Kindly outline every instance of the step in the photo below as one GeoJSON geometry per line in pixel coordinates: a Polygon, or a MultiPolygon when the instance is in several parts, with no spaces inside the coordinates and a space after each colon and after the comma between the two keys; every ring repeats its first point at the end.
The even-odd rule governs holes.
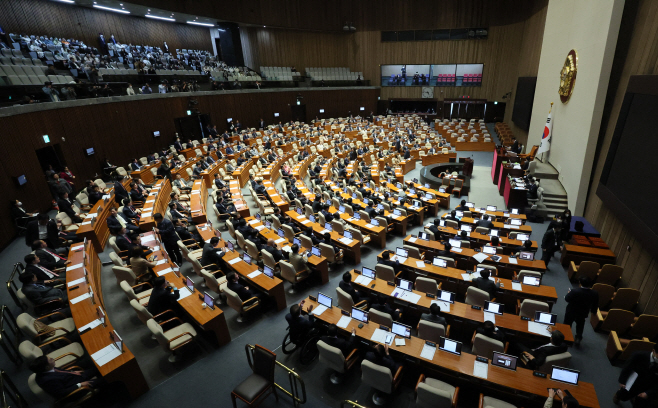
{"type": "Polygon", "coordinates": [[[567,205],[568,201],[567,197],[547,197],[545,194],[543,197],[543,202],[548,203],[559,204],[563,204],[567,205]]]}

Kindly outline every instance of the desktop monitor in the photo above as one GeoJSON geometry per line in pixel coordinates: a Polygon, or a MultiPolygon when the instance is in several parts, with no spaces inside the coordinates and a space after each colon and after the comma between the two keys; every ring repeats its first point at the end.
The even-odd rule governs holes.
{"type": "Polygon", "coordinates": [[[557,320],[557,315],[555,314],[538,311],[536,311],[535,314],[535,322],[541,323],[549,325],[555,325],[557,320]]]}
{"type": "Polygon", "coordinates": [[[527,275],[523,277],[523,279],[522,283],[526,285],[535,286],[540,286],[541,279],[539,277],[531,276],[527,276],[527,275]]]}
{"type": "Polygon", "coordinates": [[[328,222],[326,222],[324,226],[325,229],[331,232],[332,230],[332,225],[328,222]]]}
{"type": "Polygon", "coordinates": [[[445,351],[449,352],[454,354],[461,355],[462,343],[457,341],[452,340],[444,337],[441,337],[439,343],[439,349],[445,351]]]}
{"type": "Polygon", "coordinates": [[[375,279],[376,275],[375,271],[371,269],[364,267],[362,269],[362,275],[366,277],[371,279],[375,279]]]}
{"type": "Polygon", "coordinates": [[[407,291],[412,291],[413,287],[413,282],[400,278],[398,278],[397,281],[397,287],[398,287],[407,291]]]}
{"type": "Polygon", "coordinates": [[[484,247],[483,245],[482,251],[483,253],[491,255],[495,255],[496,253],[496,248],[492,246],[485,245],[484,247]]]}
{"type": "Polygon", "coordinates": [[[516,237],[516,239],[521,241],[525,241],[530,239],[530,236],[527,234],[517,234],[516,237]]]}
{"type": "Polygon", "coordinates": [[[471,226],[466,224],[462,224],[460,227],[460,230],[463,231],[471,232],[472,231],[472,227],[471,226]]]}
{"type": "Polygon", "coordinates": [[[438,293],[437,299],[450,303],[454,303],[456,294],[455,293],[443,290],[439,290],[438,293]]]}
{"type": "Polygon", "coordinates": [[[326,308],[331,308],[332,306],[332,298],[320,292],[318,292],[318,303],[322,305],[328,307],[326,308]]]}
{"type": "Polygon", "coordinates": [[[266,265],[264,265],[263,269],[263,273],[270,278],[273,279],[274,275],[272,268],[266,265]]]}
{"type": "Polygon", "coordinates": [[[518,215],[519,213],[519,209],[515,208],[512,208],[511,210],[511,214],[518,215]]]}
{"type": "Polygon", "coordinates": [[[411,335],[411,330],[410,326],[409,326],[395,322],[393,322],[392,325],[392,333],[407,339],[410,339],[411,335]]]}
{"type": "Polygon", "coordinates": [[[493,350],[492,365],[515,371],[517,366],[517,357],[512,355],[504,354],[493,350]]]}
{"type": "Polygon", "coordinates": [[[520,219],[510,219],[510,225],[519,226],[523,225],[522,224],[522,220],[520,219]]]}
{"type": "Polygon", "coordinates": [[[447,261],[443,259],[437,258],[435,257],[433,260],[433,265],[436,266],[444,268],[448,267],[447,266],[447,261]]]}
{"type": "Polygon", "coordinates": [[[455,216],[458,218],[463,218],[463,212],[459,210],[456,210],[455,212],[455,216]]]}
{"type": "Polygon", "coordinates": [[[340,205],[338,209],[338,210],[340,213],[344,213],[345,211],[345,207],[342,205],[340,205]]]}
{"type": "Polygon", "coordinates": [[[352,307],[352,310],[351,317],[356,320],[360,321],[364,323],[368,323],[368,312],[352,307]]]}
{"type": "Polygon", "coordinates": [[[213,310],[215,309],[214,299],[206,292],[204,292],[204,303],[213,310]]]}
{"type": "Polygon", "coordinates": [[[452,248],[460,248],[461,246],[461,240],[451,238],[450,240],[449,238],[449,243],[451,244],[452,248]]]}
{"type": "Polygon", "coordinates": [[[504,305],[502,304],[489,301],[485,301],[484,304],[485,306],[483,311],[493,313],[499,315],[503,315],[503,313],[504,305]]]}
{"type": "Polygon", "coordinates": [[[349,231],[345,230],[343,234],[344,237],[350,239],[352,239],[352,233],[349,231]]]}
{"type": "Polygon", "coordinates": [[[379,226],[379,221],[374,219],[371,219],[370,223],[374,226],[379,226]]]}
{"type": "Polygon", "coordinates": [[[492,205],[487,205],[486,208],[487,211],[495,212],[497,211],[497,207],[492,205]]]}
{"type": "Polygon", "coordinates": [[[313,256],[314,255],[318,257],[321,257],[321,252],[320,248],[314,246],[314,247],[311,248],[311,252],[313,256]]]}
{"type": "Polygon", "coordinates": [[[359,213],[355,213],[354,212],[353,217],[355,220],[360,220],[361,218],[359,213]]]}
{"type": "Polygon", "coordinates": [[[309,219],[311,222],[315,222],[316,220],[315,216],[311,214],[310,216],[309,214],[309,219]]]}
{"type": "Polygon", "coordinates": [[[227,241],[226,245],[229,250],[232,251],[234,250],[234,248],[233,244],[229,241],[227,241]]]}
{"type": "Polygon", "coordinates": [[[247,264],[251,264],[251,256],[250,256],[246,253],[243,254],[243,259],[247,264]]]}
{"type": "Polygon", "coordinates": [[[408,256],[408,250],[406,249],[397,247],[396,250],[396,256],[404,258],[407,258],[408,256]]]}
{"type": "Polygon", "coordinates": [[[519,255],[520,259],[524,260],[533,261],[534,259],[534,253],[529,251],[520,251],[519,255]]]}
{"type": "Polygon", "coordinates": [[[187,276],[185,279],[186,282],[185,285],[190,291],[190,292],[194,293],[194,282],[190,279],[187,276]]]}
{"type": "Polygon", "coordinates": [[[470,208],[474,208],[474,203],[471,202],[467,202],[466,201],[465,206],[470,208]]]}
{"type": "Polygon", "coordinates": [[[489,235],[492,236],[497,236],[498,238],[499,234],[499,230],[495,229],[491,229],[489,235]]]}
{"type": "Polygon", "coordinates": [[[393,212],[395,216],[401,216],[401,213],[399,209],[394,209],[394,212],[393,212]]]}
{"type": "Polygon", "coordinates": [[[278,236],[282,238],[285,238],[285,233],[283,229],[281,228],[279,228],[278,231],[278,236]]]}
{"type": "Polygon", "coordinates": [[[293,240],[293,244],[295,244],[301,247],[301,242],[299,238],[295,237],[293,240]]]}
{"type": "Polygon", "coordinates": [[[551,374],[551,379],[554,380],[563,382],[577,386],[579,377],[580,371],[556,366],[553,366],[551,374]]]}
{"type": "Polygon", "coordinates": [[[430,240],[430,235],[424,232],[419,232],[418,234],[418,238],[428,241],[430,240]]]}
{"type": "Polygon", "coordinates": [[[423,205],[421,201],[415,200],[413,202],[414,207],[421,208],[423,205]]]}
{"type": "MultiPolygon", "coordinates": [[[[297,215],[302,215],[303,212],[301,208],[298,207],[297,206],[296,211],[299,214],[297,215]]],[[[259,213],[258,215],[260,215],[259,213]]]]}

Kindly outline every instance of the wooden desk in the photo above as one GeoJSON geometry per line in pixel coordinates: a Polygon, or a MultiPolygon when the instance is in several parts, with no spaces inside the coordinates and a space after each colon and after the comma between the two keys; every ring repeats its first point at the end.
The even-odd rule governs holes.
{"type": "Polygon", "coordinates": [[[208,195],[208,191],[204,180],[199,179],[194,182],[190,195],[190,210],[193,224],[201,224],[207,222],[207,215],[206,208],[208,195]]]}
{"type": "Polygon", "coordinates": [[[250,211],[248,206],[243,196],[238,180],[229,180],[229,190],[231,194],[231,198],[232,202],[235,207],[237,212],[244,218],[250,216],[250,211]]]}
{"type": "MultiPolygon", "coordinates": [[[[97,307],[102,307],[104,311],[101,281],[101,262],[96,252],[94,245],[87,245],[86,249],[76,251],[70,250],[68,258],[73,266],[84,262],[84,267],[68,271],[66,275],[67,284],[85,276],[84,272],[86,268],[88,281],[76,284],[77,288],[68,291],[69,305],[76,328],[84,326],[98,318],[97,307]],[[91,288],[93,292],[93,302],[89,299],[85,299],[72,305],[71,300],[88,292],[91,288]],[[82,257],[86,255],[86,260],[82,257]]],[[[97,365],[94,360],[90,357],[100,374],[108,383],[121,382],[125,385],[132,398],[135,399],[150,389],[134,356],[124,343],[124,350],[121,355],[101,366],[97,365]]],[[[114,329],[110,321],[110,317],[106,315],[105,325],[99,325],[81,334],[79,338],[90,356],[111,344],[110,334],[114,329]]],[[[83,244],[75,244],[70,248],[75,248],[83,244]]]]}
{"type": "Polygon", "coordinates": [[[219,173],[219,169],[225,167],[227,160],[223,159],[215,162],[207,169],[201,172],[201,176],[205,184],[206,188],[211,188],[214,181],[215,174],[219,173]]]}
{"type": "Polygon", "coordinates": [[[438,216],[438,207],[440,206],[447,209],[450,205],[450,199],[451,195],[448,193],[442,193],[435,189],[427,188],[419,183],[415,183],[412,181],[406,181],[406,184],[410,187],[412,187],[417,190],[432,194],[438,199],[434,200],[422,200],[425,205],[430,204],[428,206],[429,214],[433,216],[438,216]],[[432,203],[437,200],[436,204],[432,203]]]}
{"type": "MultiPolygon", "coordinates": [[[[520,247],[525,243],[523,241],[515,239],[511,239],[507,237],[498,237],[501,245],[504,249],[504,252],[509,255],[511,253],[510,248],[520,247]]],[[[489,235],[482,234],[472,231],[470,234],[469,238],[471,241],[471,246],[473,246],[473,240],[475,240],[477,245],[483,246],[484,245],[488,245],[491,241],[491,236],[489,235]]],[[[448,227],[439,227],[439,230],[453,236],[455,236],[462,231],[452,228],[448,227]]],[[[532,241],[532,249],[536,250],[538,249],[538,245],[536,241],[532,241]]],[[[426,227],[428,227],[433,224],[427,224],[426,227]]]]}
{"type": "MultiPolygon", "coordinates": [[[[177,302],[195,324],[205,331],[213,333],[218,346],[224,345],[231,341],[230,336],[223,311],[217,306],[213,311],[210,307],[202,308],[202,301],[198,296],[203,294],[195,289],[194,293],[177,302]]],[[[158,255],[158,260],[167,259],[167,262],[152,268],[156,275],[162,276],[174,286],[182,290],[185,285],[184,278],[179,278],[173,270],[175,264],[170,261],[162,246],[155,239],[149,240],[149,238],[155,238],[154,232],[150,231],[142,235],[141,243],[152,249],[154,254],[158,255]],[[162,274],[160,272],[169,269],[169,272],[162,274]],[[156,245],[160,248],[155,250],[156,245]]]]}
{"type": "Polygon", "coordinates": [[[263,185],[266,189],[267,194],[277,207],[283,212],[288,211],[290,205],[283,197],[279,195],[278,190],[274,186],[273,182],[269,180],[263,180],[263,185]]]}
{"type": "MultiPolygon", "coordinates": [[[[532,234],[532,227],[528,225],[514,226],[509,224],[505,224],[500,222],[494,221],[493,224],[495,228],[505,232],[505,233],[514,232],[519,232],[528,234],[532,234]]],[[[479,220],[471,217],[463,217],[459,222],[471,225],[475,228],[476,224],[479,220]]],[[[450,213],[446,213],[442,215],[442,218],[446,218],[450,213]]]]}
{"type": "Polygon", "coordinates": [[[527,200],[527,194],[528,190],[524,188],[518,188],[512,185],[510,177],[508,176],[504,183],[505,184],[503,194],[504,200],[507,208],[524,208],[526,204],[527,200]]]}
{"type": "Polygon", "coordinates": [[[139,224],[140,229],[147,231],[153,229],[156,223],[153,217],[156,213],[160,213],[164,216],[168,207],[168,204],[170,200],[171,184],[168,179],[160,179],[154,185],[144,203],[139,224]]]}
{"type": "Polygon", "coordinates": [[[118,208],[117,204],[115,203],[114,194],[112,193],[110,197],[106,200],[101,199],[93,206],[84,220],[76,232],[76,235],[81,238],[86,238],[92,243],[97,254],[98,253],[103,252],[106,243],[110,236],[110,232],[106,221],[112,208],[118,208]],[[93,214],[97,214],[94,218],[93,214]]]}
{"type": "Polygon", "coordinates": [[[501,162],[501,168],[499,173],[498,184],[498,189],[500,196],[504,196],[505,182],[507,179],[508,175],[512,177],[522,177],[525,172],[521,169],[514,169],[512,164],[504,162],[501,162]]]}
{"type": "Polygon", "coordinates": [[[432,164],[445,163],[449,163],[451,158],[456,160],[457,156],[457,153],[438,153],[436,154],[421,156],[422,162],[422,166],[427,166],[432,164]]]}
{"type": "Polygon", "coordinates": [[[232,175],[234,179],[237,179],[240,183],[240,188],[244,187],[249,179],[249,171],[254,164],[255,160],[251,158],[241,165],[234,171],[232,175]]]}
{"type": "MultiPolygon", "coordinates": [[[[410,363],[425,369],[442,372],[446,377],[462,380],[466,387],[477,384],[497,392],[503,390],[515,394],[522,394],[532,397],[536,397],[537,401],[545,401],[548,388],[565,388],[563,383],[546,378],[534,377],[531,370],[519,368],[515,371],[505,369],[489,365],[487,380],[472,375],[476,355],[463,352],[460,356],[437,349],[431,361],[420,357],[425,341],[414,336],[406,340],[406,346],[393,346],[389,349],[396,359],[410,363]]],[[[591,383],[579,382],[577,387],[570,386],[569,390],[578,401],[582,407],[598,408],[599,404],[594,387],[591,383]]],[[[378,344],[370,340],[378,324],[366,324],[359,330],[358,321],[352,320],[345,329],[339,328],[342,333],[349,333],[353,328],[361,341],[367,344],[378,344]]],[[[341,311],[337,306],[315,317],[326,324],[336,324],[342,316],[341,311]]],[[[306,298],[305,303],[306,307],[310,306],[317,307],[318,303],[306,298]]]]}
{"type": "Polygon", "coordinates": [[[583,261],[590,261],[597,262],[602,265],[605,264],[616,264],[616,254],[609,249],[603,248],[582,246],[569,244],[564,244],[563,246],[561,258],[561,264],[566,268],[572,260],[577,266],[583,261]]]}
{"type": "Polygon", "coordinates": [[[141,167],[140,170],[130,172],[131,178],[137,178],[142,180],[144,184],[149,185],[154,182],[154,176],[152,172],[151,173],[151,168],[158,168],[160,164],[158,163],[154,163],[141,167]]]}
{"type": "Polygon", "coordinates": [[[415,170],[416,166],[416,159],[412,158],[406,160],[401,162],[400,165],[403,174],[406,174],[413,170],[415,170]]]}

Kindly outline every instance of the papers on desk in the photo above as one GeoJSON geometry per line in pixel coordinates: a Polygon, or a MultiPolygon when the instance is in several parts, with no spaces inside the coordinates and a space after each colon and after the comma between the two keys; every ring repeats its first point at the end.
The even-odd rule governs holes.
{"type": "Polygon", "coordinates": [[[145,201],[145,203],[151,203],[155,202],[155,199],[152,199],[145,201]]]}
{"type": "Polygon", "coordinates": [[[144,244],[155,240],[155,235],[150,235],[142,237],[141,242],[144,244]]]}
{"type": "Polygon", "coordinates": [[[323,234],[331,232],[332,231],[326,230],[328,229],[324,229],[319,233],[323,235],[323,234]]]}
{"type": "Polygon", "coordinates": [[[425,343],[422,350],[420,354],[420,357],[432,361],[436,351],[436,347],[430,346],[426,343],[425,343]]]}
{"type": "Polygon", "coordinates": [[[258,270],[255,271],[247,275],[250,279],[252,279],[261,274],[262,272],[258,270]]]}
{"type": "Polygon", "coordinates": [[[75,298],[70,300],[71,304],[76,304],[85,299],[89,298],[94,294],[92,293],[88,292],[75,298]]]}
{"type": "Polygon", "coordinates": [[[260,222],[259,220],[255,219],[251,220],[247,223],[250,225],[252,225],[260,222]]]}
{"type": "Polygon", "coordinates": [[[304,225],[308,225],[307,224],[311,223],[311,221],[306,219],[306,220],[300,222],[304,225]]]}
{"type": "Polygon", "coordinates": [[[91,223],[91,221],[88,221],[81,223],[81,225],[90,225],[91,223]]]}
{"type": "Polygon", "coordinates": [[[453,248],[455,247],[451,248],[451,251],[458,253],[461,253],[462,252],[462,248],[453,248]]]}
{"type": "Polygon", "coordinates": [[[451,308],[451,304],[447,302],[438,300],[433,300],[432,302],[431,300],[431,305],[434,304],[438,304],[441,312],[447,312],[449,313],[451,308]]]}
{"type": "Polygon", "coordinates": [[[73,251],[77,251],[76,250],[82,249],[84,248],[84,244],[82,244],[69,248],[73,251]]]}
{"type": "Polygon", "coordinates": [[[514,229],[520,229],[520,226],[514,225],[508,225],[509,228],[514,229]]]}
{"type": "Polygon", "coordinates": [[[462,273],[461,275],[463,280],[466,281],[472,281],[472,275],[467,273],[462,273]]]}
{"type": "Polygon", "coordinates": [[[167,260],[166,259],[162,259],[156,262],[156,266],[159,265],[167,263],[167,260]]]}
{"type": "Polygon", "coordinates": [[[153,212],[144,212],[140,215],[143,217],[151,217],[152,213],[153,212]]]}
{"type": "Polygon", "coordinates": [[[67,267],[66,269],[67,273],[69,271],[83,267],[84,264],[82,263],[77,263],[79,264],[72,265],[67,267]]]}
{"type": "Polygon", "coordinates": [[[406,344],[405,339],[403,338],[395,338],[395,345],[398,346],[405,346],[406,344]]]}
{"type": "Polygon", "coordinates": [[[472,256],[474,259],[478,261],[478,263],[482,263],[484,260],[488,259],[488,255],[481,252],[472,256]]]}
{"type": "Polygon", "coordinates": [[[522,284],[517,282],[512,282],[512,288],[513,290],[522,291],[522,284]]]}
{"type": "Polygon", "coordinates": [[[392,344],[395,337],[396,336],[392,333],[378,328],[373,332],[371,339],[373,341],[375,341],[384,344],[392,344]],[[386,341],[388,338],[388,342],[386,341]]]}
{"type": "Polygon", "coordinates": [[[350,245],[353,241],[352,239],[344,237],[343,237],[339,239],[339,243],[340,242],[346,245],[350,245]]]}
{"type": "Polygon", "coordinates": [[[291,246],[287,245],[283,247],[280,249],[287,252],[292,252],[291,246]]]}
{"type": "Polygon", "coordinates": [[[158,245],[155,246],[151,249],[154,251],[158,251],[160,250],[160,246],[158,245]]]}
{"type": "Polygon", "coordinates": [[[162,276],[168,273],[173,271],[171,267],[169,267],[157,272],[158,277],[159,276],[162,276]]]}
{"type": "Polygon", "coordinates": [[[70,282],[68,282],[67,287],[71,287],[84,282],[86,281],[85,277],[81,277],[83,278],[80,278],[70,282]]]}
{"type": "Polygon", "coordinates": [[[111,361],[122,354],[121,352],[114,343],[113,343],[91,355],[95,362],[98,366],[102,366],[111,361]]]}
{"type": "Polygon", "coordinates": [[[328,309],[327,307],[323,305],[319,305],[311,311],[311,314],[314,315],[319,316],[325,311],[328,309]]]}
{"type": "Polygon", "coordinates": [[[232,265],[236,263],[241,261],[242,259],[238,257],[237,257],[235,258],[234,258],[228,261],[228,263],[232,265]]]}
{"type": "Polygon", "coordinates": [[[286,203],[283,201],[279,201],[274,203],[277,205],[282,205],[286,203]]]}
{"type": "Polygon", "coordinates": [[[102,323],[100,319],[97,319],[83,326],[78,329],[80,333],[84,332],[84,331],[92,329],[96,327],[102,323]]]}
{"type": "Polygon", "coordinates": [[[95,217],[99,214],[95,212],[93,213],[88,213],[86,218],[89,219],[95,218],[95,217]]]}
{"type": "Polygon", "coordinates": [[[102,198],[103,200],[111,198],[111,195],[110,194],[106,194],[102,196],[102,198]]]}
{"type": "Polygon", "coordinates": [[[408,241],[411,243],[415,243],[417,239],[416,237],[410,237],[408,241]]]}
{"type": "Polygon", "coordinates": [[[259,231],[265,228],[265,226],[264,225],[260,225],[253,228],[256,229],[258,231],[259,231]]]}
{"type": "Polygon", "coordinates": [[[508,257],[508,263],[513,264],[518,264],[517,259],[512,257],[508,257]]]}
{"type": "Polygon", "coordinates": [[[189,296],[193,294],[194,293],[187,288],[188,287],[184,287],[179,289],[179,294],[180,296],[178,300],[179,302],[189,296]]]}
{"type": "Polygon", "coordinates": [[[355,280],[355,283],[360,284],[364,286],[368,286],[372,281],[372,279],[367,277],[363,275],[359,275],[355,280]]]}
{"type": "Polygon", "coordinates": [[[391,258],[391,261],[400,261],[398,262],[403,263],[408,259],[406,258],[395,255],[391,258]]]}
{"type": "Polygon", "coordinates": [[[551,332],[548,330],[550,326],[544,324],[531,321],[528,321],[528,330],[529,332],[544,336],[549,337],[551,336],[551,332]]]}
{"type": "Polygon", "coordinates": [[[343,328],[347,328],[347,327],[352,319],[348,316],[342,316],[338,322],[336,324],[337,327],[343,328]]]}
{"type": "Polygon", "coordinates": [[[375,226],[369,223],[366,223],[365,227],[370,229],[375,227],[375,226]]]}
{"type": "Polygon", "coordinates": [[[284,238],[280,238],[274,241],[276,242],[274,243],[278,244],[286,241],[286,239],[284,238]]]}
{"type": "Polygon", "coordinates": [[[474,363],[473,375],[480,378],[487,379],[488,375],[488,367],[489,367],[488,363],[486,363],[475,360],[474,363]]]}
{"type": "Polygon", "coordinates": [[[415,304],[420,300],[421,296],[410,291],[407,291],[396,287],[393,291],[390,296],[410,302],[415,304]]]}
{"type": "Polygon", "coordinates": [[[424,268],[425,266],[425,265],[424,261],[416,261],[416,266],[419,268],[424,268]]]}
{"type": "Polygon", "coordinates": [[[495,316],[497,316],[493,313],[484,311],[484,320],[482,321],[490,321],[495,324],[495,316]]]}

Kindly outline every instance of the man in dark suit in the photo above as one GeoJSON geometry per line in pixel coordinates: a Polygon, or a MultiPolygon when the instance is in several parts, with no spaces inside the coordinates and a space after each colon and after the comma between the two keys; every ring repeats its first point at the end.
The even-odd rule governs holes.
{"type": "Polygon", "coordinates": [[[445,242],[443,243],[444,249],[442,250],[438,250],[437,252],[437,256],[445,257],[449,258],[454,259],[453,253],[451,252],[452,246],[449,242],[445,242]]]}
{"type": "Polygon", "coordinates": [[[260,249],[265,250],[270,253],[276,262],[287,259],[287,256],[284,255],[284,252],[278,249],[273,239],[268,239],[267,244],[262,246],[260,249]]]}
{"type": "MultiPolygon", "coordinates": [[[[41,355],[33,360],[28,367],[36,374],[35,381],[40,388],[48,394],[56,399],[60,399],[65,397],[79,388],[86,388],[88,389],[97,388],[103,383],[96,378],[96,370],[74,371],[69,371],[56,368],[56,363],[54,359],[45,355],[41,355]]],[[[80,392],[80,396],[85,395],[80,392]]]]}
{"type": "Polygon", "coordinates": [[[476,329],[476,333],[490,338],[502,342],[504,345],[505,341],[505,333],[501,330],[497,328],[493,322],[487,320],[481,325],[476,329]]]}
{"type": "Polygon", "coordinates": [[[390,356],[389,352],[389,348],[387,344],[383,345],[377,344],[372,351],[366,352],[365,359],[377,365],[385,367],[389,369],[392,376],[395,376],[396,372],[401,364],[399,364],[390,356]]]}
{"type": "Polygon", "coordinates": [[[535,369],[541,367],[545,362],[548,356],[562,353],[568,350],[564,342],[564,334],[557,330],[553,330],[551,333],[551,338],[550,343],[543,345],[533,349],[527,347],[521,344],[517,345],[521,353],[521,358],[518,360],[529,369],[535,369]]]}
{"type": "Polygon", "coordinates": [[[35,221],[31,221],[27,224],[25,240],[27,246],[31,247],[35,240],[42,240],[46,241],[48,247],[55,249],[59,247],[59,233],[57,223],[49,218],[48,214],[44,213],[40,213],[35,221]]]}
{"type": "Polygon", "coordinates": [[[634,353],[626,363],[620,374],[618,381],[620,388],[613,397],[613,402],[618,405],[620,401],[627,401],[634,398],[633,405],[634,408],[642,408],[652,406],[652,403],[658,395],[658,345],[655,345],[652,351],[641,351],[634,353]],[[631,376],[635,377],[634,373],[638,375],[632,385],[627,385],[631,376]]]}
{"type": "Polygon", "coordinates": [[[140,231],[138,226],[129,221],[125,220],[122,215],[118,213],[116,208],[112,208],[109,215],[106,220],[109,230],[125,228],[131,231],[131,234],[136,234],[140,231]]]}
{"type": "Polygon", "coordinates": [[[115,200],[118,203],[120,203],[125,199],[129,198],[129,194],[128,192],[123,185],[118,179],[114,184],[114,188],[115,200]]]}
{"type": "Polygon", "coordinates": [[[579,346],[582,340],[582,336],[586,319],[590,313],[596,313],[598,309],[599,297],[598,292],[592,290],[592,280],[586,277],[580,277],[580,287],[574,289],[570,289],[565,297],[567,304],[564,320],[564,324],[571,326],[575,320],[576,326],[575,345],[579,346]]]}
{"type": "Polygon", "coordinates": [[[399,261],[391,261],[390,258],[390,251],[386,251],[382,253],[382,259],[378,260],[378,264],[379,263],[389,266],[393,268],[396,275],[401,271],[401,267],[399,261]]]}
{"type": "Polygon", "coordinates": [[[55,250],[48,248],[46,242],[43,240],[38,240],[33,243],[32,248],[35,254],[39,259],[39,264],[44,267],[50,270],[65,267],[69,263],[66,258],[56,254],[55,250]]]}
{"type": "Polygon", "coordinates": [[[339,348],[343,354],[345,358],[349,356],[352,351],[356,348],[356,340],[355,329],[352,329],[352,333],[348,341],[338,336],[338,327],[334,324],[330,324],[327,329],[327,334],[319,339],[331,347],[339,348]]]}
{"type": "Polygon", "coordinates": [[[554,224],[553,228],[549,228],[543,236],[541,245],[542,249],[542,260],[546,265],[548,271],[548,265],[555,252],[560,249],[560,229],[554,224]]]}
{"type": "Polygon", "coordinates": [[[319,194],[315,196],[312,206],[312,209],[313,213],[317,214],[318,213],[322,210],[323,206],[320,195],[319,194]]]}
{"type": "Polygon", "coordinates": [[[265,129],[265,121],[261,118],[259,122],[259,129],[265,129]]]}
{"type": "Polygon", "coordinates": [[[147,309],[154,316],[155,316],[169,309],[172,309],[172,305],[176,304],[177,299],[179,299],[180,295],[179,289],[175,287],[163,277],[159,276],[153,280],[153,289],[150,296],[147,309]]]}
{"type": "Polygon", "coordinates": [[[67,300],[67,296],[62,290],[50,287],[49,285],[53,285],[61,282],[50,280],[46,280],[42,281],[38,280],[37,276],[26,269],[19,277],[19,279],[22,284],[22,292],[30,301],[36,305],[40,305],[55,300],[63,302],[67,300]]]}
{"type": "Polygon", "coordinates": [[[433,224],[428,227],[428,230],[434,234],[435,240],[439,241],[441,237],[441,231],[439,230],[440,224],[440,218],[436,218],[433,220],[433,224]]]}
{"type": "Polygon", "coordinates": [[[202,266],[206,267],[209,265],[214,264],[218,267],[213,270],[218,270],[222,264],[220,261],[225,254],[222,250],[216,247],[220,240],[217,236],[211,238],[209,242],[204,244],[202,252],[202,257],[200,258],[200,262],[202,266]]]}
{"type": "Polygon", "coordinates": [[[494,225],[489,219],[489,215],[485,215],[487,214],[483,215],[481,220],[479,220],[476,224],[477,227],[481,227],[490,229],[494,227],[494,225]]]}
{"type": "Polygon", "coordinates": [[[500,287],[500,282],[497,278],[495,282],[489,279],[490,275],[489,269],[484,268],[480,273],[480,277],[473,279],[472,282],[475,287],[486,292],[490,294],[490,299],[494,298],[498,288],[500,287]]]}
{"type": "Polygon", "coordinates": [[[393,298],[387,296],[383,294],[379,294],[377,298],[377,303],[374,303],[369,307],[383,313],[389,314],[394,320],[399,320],[401,316],[401,312],[400,309],[395,309],[391,306],[393,298]]]}
{"type": "Polygon", "coordinates": [[[243,302],[250,299],[255,297],[260,299],[262,296],[262,294],[258,292],[250,290],[250,288],[239,283],[239,276],[234,272],[230,272],[226,275],[227,281],[227,287],[238,295],[243,302]]]}
{"type": "Polygon", "coordinates": [[[60,212],[63,212],[67,214],[73,222],[78,223],[83,220],[78,216],[73,208],[73,205],[69,199],[69,193],[62,193],[59,198],[57,202],[60,212]]]}
{"type": "Polygon", "coordinates": [[[40,258],[36,255],[31,253],[24,257],[24,261],[26,265],[25,272],[29,272],[35,275],[38,281],[47,281],[59,278],[65,278],[65,271],[60,271],[56,272],[40,264],[40,258]]]}
{"type": "Polygon", "coordinates": [[[441,314],[440,306],[435,303],[430,305],[430,313],[423,313],[419,319],[442,325],[447,329],[447,323],[445,318],[441,314]]]}
{"type": "Polygon", "coordinates": [[[351,296],[355,304],[360,302],[362,295],[354,286],[351,280],[351,276],[350,272],[345,272],[343,275],[343,279],[339,283],[339,288],[351,296]]]}
{"type": "Polygon", "coordinates": [[[172,180],[171,171],[170,167],[167,165],[166,158],[162,158],[161,160],[161,164],[158,169],[157,171],[157,175],[167,179],[172,180]]]}
{"type": "Polygon", "coordinates": [[[157,213],[153,215],[157,225],[155,232],[159,234],[166,250],[172,260],[178,265],[182,265],[183,261],[182,255],[177,245],[178,237],[175,231],[175,228],[171,222],[163,217],[161,213],[157,213]]]}
{"type": "Polygon", "coordinates": [[[138,171],[141,167],[141,162],[140,164],[136,158],[135,157],[131,163],[130,168],[131,166],[132,171],[138,171]]]}
{"type": "Polygon", "coordinates": [[[452,210],[449,215],[445,217],[445,220],[451,220],[457,222],[459,225],[460,221],[457,219],[456,214],[456,210],[452,210]]]}
{"type": "Polygon", "coordinates": [[[288,322],[291,342],[296,343],[304,339],[309,332],[313,328],[313,324],[303,309],[303,306],[306,300],[302,300],[300,304],[295,304],[290,307],[290,312],[285,317],[286,321],[288,322]]]}

